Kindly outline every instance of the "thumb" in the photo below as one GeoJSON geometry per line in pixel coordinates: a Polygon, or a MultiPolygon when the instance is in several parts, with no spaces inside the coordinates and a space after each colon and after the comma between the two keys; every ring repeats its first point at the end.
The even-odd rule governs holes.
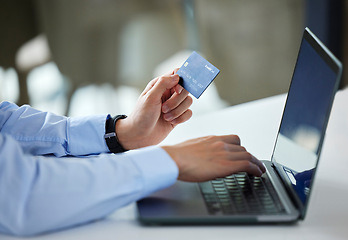
{"type": "Polygon", "coordinates": [[[160,99],[167,90],[169,90],[174,87],[179,83],[179,75],[175,74],[173,75],[167,75],[161,76],[150,91],[150,94],[156,99],[160,99]]]}

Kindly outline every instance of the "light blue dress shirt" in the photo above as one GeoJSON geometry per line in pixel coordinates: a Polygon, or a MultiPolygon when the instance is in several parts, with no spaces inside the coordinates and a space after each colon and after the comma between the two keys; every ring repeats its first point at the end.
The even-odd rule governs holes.
{"type": "Polygon", "coordinates": [[[28,236],[61,229],[89,222],[106,216],[116,210],[153,192],[167,187],[173,184],[178,176],[178,170],[176,164],[162,148],[154,146],[118,154],[110,154],[104,140],[106,115],[98,116],[69,118],[55,115],[51,113],[38,111],[28,106],[19,107],[9,102],[2,102],[0,106],[0,233],[28,236]]]}

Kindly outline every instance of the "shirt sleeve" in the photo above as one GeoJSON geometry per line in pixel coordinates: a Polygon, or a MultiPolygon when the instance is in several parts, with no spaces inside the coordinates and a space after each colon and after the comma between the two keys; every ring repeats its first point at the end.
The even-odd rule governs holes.
{"type": "Polygon", "coordinates": [[[21,145],[10,136],[0,134],[0,232],[16,235],[28,236],[61,229],[89,222],[106,216],[119,208],[144,197],[153,192],[167,187],[173,184],[178,176],[178,170],[176,164],[161,147],[150,147],[118,154],[103,154],[85,157],[64,157],[60,158],[53,156],[36,156],[23,152],[21,145]]]}
{"type": "Polygon", "coordinates": [[[60,116],[47,112],[43,112],[26,105],[19,107],[13,103],[5,102],[0,103],[0,133],[11,135],[21,146],[24,152],[34,155],[40,155],[53,154],[56,156],[63,156],[70,155],[74,156],[96,154],[110,152],[104,140],[105,128],[105,123],[107,115],[101,115],[71,118],[60,116]]]}

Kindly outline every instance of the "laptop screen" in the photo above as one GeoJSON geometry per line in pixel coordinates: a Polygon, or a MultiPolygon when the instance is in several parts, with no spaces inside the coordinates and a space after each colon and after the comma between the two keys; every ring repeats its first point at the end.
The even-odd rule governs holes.
{"type": "Polygon", "coordinates": [[[319,41],[308,29],[306,29],[301,44],[289,92],[272,158],[272,162],[276,165],[281,174],[305,208],[312,185],[312,179],[317,165],[325,131],[333,99],[339,82],[341,71],[341,65],[336,59],[319,41]]]}

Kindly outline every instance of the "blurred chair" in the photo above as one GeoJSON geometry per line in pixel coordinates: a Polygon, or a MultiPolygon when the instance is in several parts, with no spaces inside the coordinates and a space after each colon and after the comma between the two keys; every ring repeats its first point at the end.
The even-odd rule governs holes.
{"type": "Polygon", "coordinates": [[[1,1],[0,6],[0,29],[1,33],[0,44],[0,66],[7,68],[14,68],[17,73],[19,85],[19,98],[17,102],[18,105],[29,104],[30,102],[27,86],[27,75],[32,69],[49,61],[49,52],[44,36],[38,36],[40,32],[36,20],[35,6],[31,0],[12,0],[10,1],[1,1]],[[36,46],[32,52],[32,46],[36,46]]]}

